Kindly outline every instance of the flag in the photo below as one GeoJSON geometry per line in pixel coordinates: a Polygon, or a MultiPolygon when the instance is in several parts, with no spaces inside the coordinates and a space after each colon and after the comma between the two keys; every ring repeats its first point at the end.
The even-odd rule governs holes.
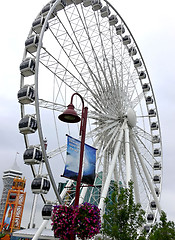
{"type": "MultiPolygon", "coordinates": [[[[66,162],[64,171],[63,176],[67,178],[72,179],[76,181],[77,179],[78,174],[79,170],[80,152],[80,148],[81,142],[78,140],[67,135],[67,147],[66,162]]],[[[94,182],[95,177],[96,157],[96,149],[93,147],[89,145],[85,144],[84,148],[83,167],[83,172],[81,182],[92,185],[94,182]]]]}

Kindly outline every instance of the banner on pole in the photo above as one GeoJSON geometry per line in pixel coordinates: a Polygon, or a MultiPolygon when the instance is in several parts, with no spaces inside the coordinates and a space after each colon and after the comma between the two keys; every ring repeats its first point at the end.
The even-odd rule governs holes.
{"type": "MultiPolygon", "coordinates": [[[[80,148],[81,142],[78,140],[67,135],[67,149],[66,160],[65,169],[63,174],[63,178],[64,177],[75,180],[76,182],[78,174],[79,170],[80,152],[80,148]]],[[[96,156],[96,149],[93,147],[89,145],[85,144],[84,148],[83,167],[83,171],[82,178],[81,182],[92,185],[94,182],[95,176],[96,156]]]]}

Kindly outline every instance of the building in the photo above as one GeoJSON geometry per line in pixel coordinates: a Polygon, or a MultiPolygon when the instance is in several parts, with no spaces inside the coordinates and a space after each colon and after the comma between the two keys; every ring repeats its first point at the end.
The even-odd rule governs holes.
{"type": "Polygon", "coordinates": [[[11,186],[12,188],[14,178],[18,177],[22,177],[22,171],[21,173],[20,169],[17,164],[16,159],[15,160],[13,165],[9,170],[5,170],[2,178],[3,180],[3,188],[1,200],[0,205],[0,222],[2,222],[3,215],[6,203],[8,192],[10,188],[11,190],[11,186]]]}

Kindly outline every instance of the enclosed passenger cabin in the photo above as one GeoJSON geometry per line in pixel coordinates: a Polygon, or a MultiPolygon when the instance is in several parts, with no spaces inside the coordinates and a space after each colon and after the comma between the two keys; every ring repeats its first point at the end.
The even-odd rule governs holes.
{"type": "Polygon", "coordinates": [[[48,192],[50,188],[50,182],[47,178],[42,176],[39,176],[33,179],[35,180],[32,181],[31,188],[33,193],[36,194],[44,194],[48,193],[48,192]]]}
{"type": "MultiPolygon", "coordinates": [[[[35,20],[32,24],[32,29],[35,33],[40,34],[42,28],[44,24],[45,20],[44,16],[40,16],[42,17],[39,17],[36,19],[35,20]]],[[[45,32],[48,28],[48,22],[45,30],[45,32]]]]}
{"type": "Polygon", "coordinates": [[[38,34],[34,34],[34,35],[29,36],[25,42],[25,47],[26,51],[29,51],[27,52],[33,53],[37,51],[38,44],[39,40],[39,36],[38,34]]]}
{"type": "Polygon", "coordinates": [[[146,104],[152,104],[153,102],[153,98],[151,96],[147,96],[146,99],[146,104]]]}
{"type": "MultiPolygon", "coordinates": [[[[53,4],[51,3],[47,3],[49,4],[46,4],[43,8],[40,13],[43,17],[46,17],[53,4]]],[[[55,17],[55,11],[53,12],[52,13],[49,19],[51,19],[55,17]]]]}
{"type": "Polygon", "coordinates": [[[112,26],[118,23],[118,20],[116,15],[112,15],[110,16],[109,17],[109,25],[112,26]]]}
{"type": "Polygon", "coordinates": [[[153,178],[153,180],[155,184],[160,183],[161,180],[159,175],[155,175],[153,178]]]}
{"type": "Polygon", "coordinates": [[[42,209],[42,214],[43,220],[49,220],[50,219],[52,215],[53,205],[52,204],[48,204],[48,203],[44,205],[42,209]]]}
{"type": "Polygon", "coordinates": [[[161,170],[161,163],[159,162],[155,162],[153,166],[153,169],[156,170],[161,170]]]}
{"type": "Polygon", "coordinates": [[[105,6],[100,9],[101,16],[102,18],[107,17],[109,16],[111,12],[108,6],[105,6]]]}
{"type": "Polygon", "coordinates": [[[150,229],[150,227],[151,226],[148,225],[144,226],[144,231],[147,233],[149,233],[150,229]]]}
{"type": "Polygon", "coordinates": [[[148,83],[144,83],[142,86],[143,92],[148,92],[150,89],[150,87],[148,83]]]}
{"type": "Polygon", "coordinates": [[[160,189],[159,188],[155,188],[155,192],[158,198],[160,195],[160,189]]]}
{"type": "Polygon", "coordinates": [[[150,117],[155,117],[156,115],[156,111],[154,109],[150,109],[148,113],[150,117]]]}
{"type": "Polygon", "coordinates": [[[37,129],[37,121],[34,116],[30,115],[26,115],[25,117],[20,120],[19,125],[19,129],[20,133],[25,134],[29,134],[34,133],[37,129]]]}
{"type": "Polygon", "coordinates": [[[102,8],[102,4],[100,0],[93,0],[92,3],[92,7],[93,11],[97,11],[101,9],[102,8]]]}
{"type": "Polygon", "coordinates": [[[24,59],[20,65],[20,70],[21,74],[25,77],[31,76],[31,75],[35,74],[35,60],[32,58],[26,58],[25,61],[24,59]]]}
{"type": "Polygon", "coordinates": [[[134,67],[138,67],[142,66],[142,63],[140,59],[136,59],[132,62],[134,62],[134,67]]]}
{"type": "Polygon", "coordinates": [[[124,36],[122,40],[123,40],[123,44],[126,45],[127,45],[131,43],[131,39],[129,35],[125,35],[127,36],[124,36]]]}
{"type": "Polygon", "coordinates": [[[142,72],[139,72],[139,79],[145,79],[146,77],[146,73],[144,71],[140,71],[142,72]]]}
{"type": "Polygon", "coordinates": [[[42,151],[38,148],[34,146],[30,146],[28,149],[26,149],[23,155],[23,157],[25,164],[31,165],[36,164],[37,164],[41,163],[42,159],[42,151]]]}
{"type": "Polygon", "coordinates": [[[149,213],[147,216],[148,223],[149,223],[153,222],[154,218],[154,217],[153,213],[149,213]]]}
{"type": "Polygon", "coordinates": [[[151,125],[151,130],[158,130],[158,123],[156,122],[152,122],[151,125]]]}
{"type": "Polygon", "coordinates": [[[160,143],[160,137],[158,135],[154,135],[152,139],[152,142],[155,143],[160,143]]]}
{"type": "Polygon", "coordinates": [[[151,201],[150,206],[152,210],[156,210],[156,206],[157,208],[155,201],[151,201]]]}
{"type": "Polygon", "coordinates": [[[125,29],[123,25],[120,25],[116,26],[116,31],[117,35],[122,35],[125,31],[125,29]]]}
{"type": "Polygon", "coordinates": [[[154,157],[162,156],[161,155],[161,150],[157,148],[155,149],[154,150],[154,157]]]}
{"type": "Polygon", "coordinates": [[[130,47],[128,51],[130,56],[133,56],[137,54],[137,51],[135,47],[130,47]]]}
{"type": "Polygon", "coordinates": [[[24,85],[18,92],[17,97],[18,95],[18,101],[22,104],[28,104],[34,102],[35,98],[35,94],[33,86],[29,85],[24,85]]]}
{"type": "MultiPolygon", "coordinates": [[[[65,8],[67,4],[68,5],[69,5],[73,3],[71,0],[61,0],[56,6],[54,9],[54,13],[57,14],[55,13],[65,8]]],[[[50,2],[54,4],[56,1],[57,0],[53,0],[50,2]]],[[[80,3],[80,0],[79,1],[80,3]]]]}
{"type": "Polygon", "coordinates": [[[88,6],[92,5],[92,1],[90,0],[83,0],[83,5],[84,7],[88,7],[88,6]]]}

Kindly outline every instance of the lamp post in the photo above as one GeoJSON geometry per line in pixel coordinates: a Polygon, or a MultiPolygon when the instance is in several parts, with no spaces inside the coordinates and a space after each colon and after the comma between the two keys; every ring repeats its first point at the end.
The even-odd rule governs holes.
{"type": "MultiPolygon", "coordinates": [[[[71,101],[66,110],[58,117],[61,121],[69,123],[76,123],[80,121],[81,119],[80,127],[80,133],[79,133],[81,137],[80,154],[79,166],[79,170],[78,174],[76,187],[75,200],[74,205],[75,207],[79,205],[79,201],[80,189],[82,173],[83,162],[83,158],[85,141],[86,128],[87,118],[88,108],[86,107],[84,107],[84,101],[82,97],[79,93],[74,93],[71,98],[71,101]],[[73,97],[76,95],[79,96],[82,102],[82,113],[81,118],[78,115],[74,109],[73,101],[73,97]]],[[[76,238],[75,237],[74,235],[70,237],[72,240],[76,238]]]]}

